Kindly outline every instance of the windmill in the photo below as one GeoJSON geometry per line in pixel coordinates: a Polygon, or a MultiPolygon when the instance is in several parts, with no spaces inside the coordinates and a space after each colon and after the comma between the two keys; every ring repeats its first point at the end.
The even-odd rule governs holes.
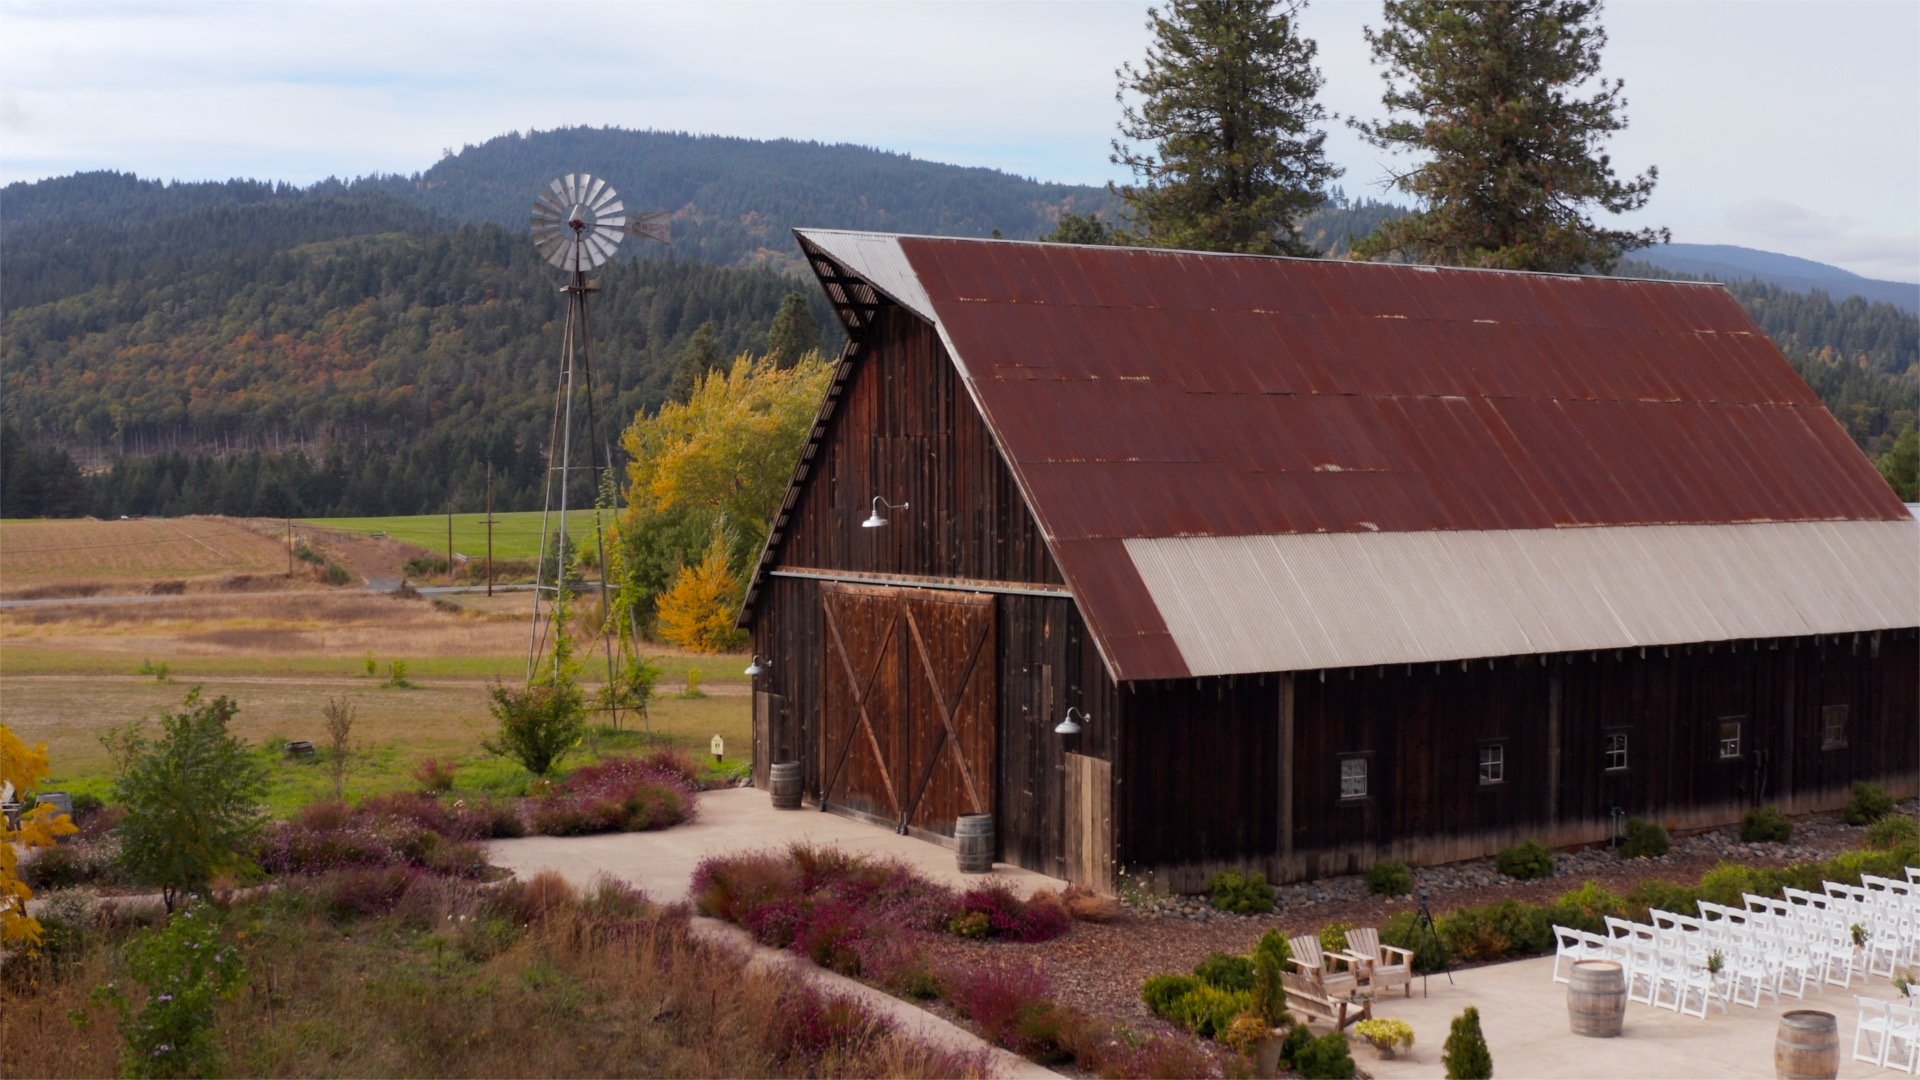
{"type": "MultiPolygon", "coordinates": [[[[605,501],[597,497],[610,450],[599,438],[595,415],[591,365],[588,297],[599,289],[586,275],[609,260],[627,233],[670,244],[666,213],[628,215],[616,190],[607,181],[584,174],[569,174],[554,180],[536,198],[531,211],[532,239],[543,257],[569,275],[561,289],[567,306],[548,446],[541,544],[530,633],[527,676],[532,683],[557,643],[567,595],[579,583],[567,581],[568,556],[575,550],[569,540],[567,513],[575,475],[584,469],[589,475],[594,513],[593,537],[599,570],[597,586],[604,613],[608,600],[603,513],[605,501]],[[585,466],[574,465],[576,438],[584,449],[585,466]],[[576,416],[576,398],[581,401],[583,416],[576,416]]],[[[605,639],[609,686],[614,678],[611,638],[605,639]]]]}

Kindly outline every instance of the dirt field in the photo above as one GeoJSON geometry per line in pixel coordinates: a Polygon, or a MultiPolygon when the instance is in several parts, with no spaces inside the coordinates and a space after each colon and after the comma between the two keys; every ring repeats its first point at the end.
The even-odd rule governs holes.
{"type": "Polygon", "coordinates": [[[286,578],[288,558],[283,536],[240,520],[214,517],[192,517],[180,519],[20,521],[0,521],[0,596],[79,595],[91,591],[149,591],[157,582],[201,586],[224,582],[238,588],[259,587],[255,579],[286,578]]]}

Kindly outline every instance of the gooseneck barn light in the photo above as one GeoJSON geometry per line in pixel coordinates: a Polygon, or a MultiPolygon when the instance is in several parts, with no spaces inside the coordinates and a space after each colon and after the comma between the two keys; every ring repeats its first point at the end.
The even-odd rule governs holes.
{"type": "Polygon", "coordinates": [[[1065,717],[1054,729],[1055,734],[1068,735],[1078,734],[1083,730],[1082,724],[1076,721],[1076,717],[1081,721],[1091,721],[1090,716],[1076,707],[1069,707],[1065,717]]]}
{"type": "Polygon", "coordinates": [[[889,522],[881,513],[882,508],[897,510],[908,508],[909,503],[893,504],[886,501],[882,496],[876,495],[872,501],[872,512],[868,518],[862,522],[862,528],[876,528],[886,526],[889,522]]]}
{"type": "Polygon", "coordinates": [[[744,671],[747,676],[754,677],[767,673],[772,665],[770,659],[766,659],[756,652],[752,657],[750,664],[744,671]]]}

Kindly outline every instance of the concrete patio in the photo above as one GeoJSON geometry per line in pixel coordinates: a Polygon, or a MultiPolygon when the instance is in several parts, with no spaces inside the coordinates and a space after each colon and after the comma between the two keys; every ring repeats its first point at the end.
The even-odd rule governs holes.
{"type": "Polygon", "coordinates": [[[1551,982],[1552,956],[1455,972],[1451,985],[1445,975],[1427,977],[1425,996],[1418,978],[1410,1000],[1395,993],[1374,1003],[1375,1016],[1405,1020],[1417,1034],[1414,1049],[1388,1061],[1357,1036],[1352,1051],[1357,1064],[1380,1080],[1443,1076],[1442,1050],[1453,1018],[1469,1006],[1477,1006],[1497,1076],[1545,1078],[1749,1078],[1774,1076],[1773,1052],[1780,1015],[1797,1008],[1833,1012],[1839,1024],[1841,1078],[1893,1077],[1907,1074],[1851,1061],[1857,995],[1893,1001],[1897,996],[1887,978],[1855,979],[1852,988],[1809,989],[1804,1002],[1789,998],[1754,1009],[1734,1004],[1726,1015],[1711,1009],[1706,1020],[1629,1002],[1621,1037],[1604,1039],[1575,1036],[1569,1031],[1566,985],[1551,982]]]}

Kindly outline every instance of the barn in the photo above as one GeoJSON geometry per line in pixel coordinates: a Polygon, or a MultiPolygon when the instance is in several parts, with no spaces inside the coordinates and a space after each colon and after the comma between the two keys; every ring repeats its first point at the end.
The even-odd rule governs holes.
{"type": "Polygon", "coordinates": [[[1275,881],[1353,871],[1389,857],[1424,865],[1483,855],[1528,838],[1558,846],[1606,840],[1631,815],[1683,829],[1726,824],[1760,803],[1799,812],[1838,805],[1860,779],[1910,797],[1920,785],[1920,527],[1776,348],[1718,285],[801,229],[797,241],[851,338],[749,588],[741,617],[766,668],[754,684],[755,764],[799,763],[809,803],[940,842],[962,814],[993,813],[1000,860],[1109,889],[1120,871],[1190,890],[1224,867],[1256,868],[1275,881]]]}

